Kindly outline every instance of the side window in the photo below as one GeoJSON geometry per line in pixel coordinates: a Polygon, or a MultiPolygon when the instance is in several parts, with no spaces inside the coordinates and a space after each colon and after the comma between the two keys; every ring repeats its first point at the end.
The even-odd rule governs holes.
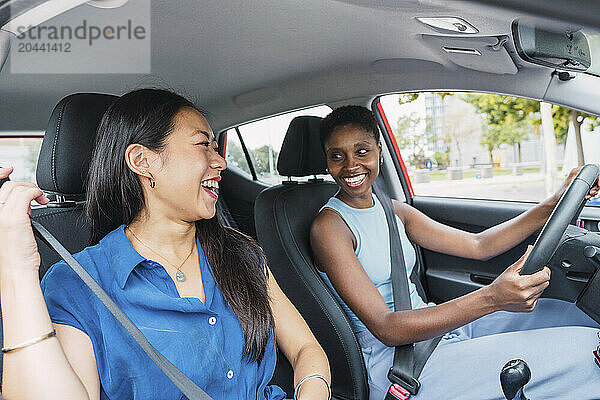
{"type": "Polygon", "coordinates": [[[10,166],[14,167],[14,171],[11,175],[11,180],[15,180],[31,182],[36,182],[35,176],[37,161],[43,136],[43,132],[0,132],[0,166],[10,166]]]}
{"type": "Polygon", "coordinates": [[[324,117],[332,111],[330,107],[322,105],[280,115],[241,125],[227,130],[227,139],[225,155],[229,166],[242,171],[251,179],[255,179],[270,185],[278,184],[286,178],[277,173],[276,165],[280,150],[289,125],[293,118],[304,115],[324,117]]]}
{"type": "Polygon", "coordinates": [[[240,141],[240,137],[236,128],[227,130],[226,135],[226,160],[229,168],[237,169],[242,171],[250,178],[252,178],[252,173],[244,151],[242,141],[240,141]]]}
{"type": "Polygon", "coordinates": [[[541,201],[556,190],[571,169],[585,163],[598,163],[600,159],[600,118],[563,107],[544,104],[538,101],[494,94],[447,92],[418,92],[382,96],[380,101],[406,165],[415,195],[526,201],[541,201]]]}

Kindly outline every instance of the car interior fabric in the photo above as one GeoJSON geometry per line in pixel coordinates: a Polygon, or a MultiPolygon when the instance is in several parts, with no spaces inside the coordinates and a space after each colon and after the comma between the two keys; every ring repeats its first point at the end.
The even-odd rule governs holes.
{"type": "MultiPolygon", "coordinates": [[[[307,182],[289,181],[269,188],[260,193],[255,202],[255,216],[257,237],[267,256],[270,268],[282,289],[303,316],[328,356],[332,370],[332,389],[335,397],[347,399],[368,399],[367,375],[360,348],[347,317],[319,275],[313,261],[309,238],[310,227],[320,208],[339,189],[336,184],[318,179],[311,179],[307,182]]],[[[279,156],[278,171],[280,175],[306,176],[325,173],[325,157],[319,141],[319,117],[296,117],[290,124],[279,156]]],[[[285,388],[289,388],[289,382],[274,382],[285,388]]]]}
{"type": "MultiPolygon", "coordinates": [[[[152,52],[152,74],[95,74],[92,80],[88,74],[39,75],[13,73],[0,75],[0,93],[4,93],[0,126],[7,130],[36,130],[45,125],[45,113],[24,113],[23,110],[51,110],[57,99],[68,93],[95,91],[119,94],[144,82],[166,82],[171,86],[202,96],[202,103],[212,115],[211,126],[216,132],[248,121],[310,105],[397,91],[453,89],[506,93],[544,100],[548,83],[556,80],[547,68],[527,64],[515,59],[519,72],[514,75],[497,74],[458,67],[448,61],[442,49],[429,50],[417,35],[437,33],[413,19],[420,15],[458,15],[479,29],[482,36],[510,34],[510,21],[523,13],[505,9],[502,13],[492,12],[481,2],[378,2],[374,0],[322,1],[257,0],[250,6],[238,0],[229,4],[218,2],[203,2],[201,13],[196,0],[180,0],[175,10],[170,2],[152,3],[152,16],[160,16],[161,24],[152,24],[152,41],[159,40],[161,51],[152,52]],[[191,43],[192,51],[181,52],[181,37],[200,36],[202,41],[191,43]],[[243,25],[234,9],[246,10],[243,25]],[[248,46],[235,38],[247,38],[257,46],[248,46]],[[376,63],[392,59],[391,68],[376,63]],[[300,51],[292,51],[302,43],[311,43],[300,51]],[[348,21],[352,21],[359,29],[348,29],[348,21]],[[380,21],[396,21],[384,25],[380,21]]],[[[555,1],[552,7],[544,1],[544,5],[531,6],[529,11],[538,15],[549,9],[559,9],[555,1]]],[[[589,101],[582,105],[582,110],[597,113],[600,102],[589,101]]],[[[597,16],[600,5],[588,0],[585,9],[597,16]]],[[[595,85],[589,85],[578,97],[595,96],[595,85]]],[[[573,97],[556,92],[560,103],[570,102],[573,97]]],[[[579,78],[568,82],[558,82],[563,89],[575,85],[579,78]]],[[[563,6],[564,12],[575,12],[563,6]]]]}

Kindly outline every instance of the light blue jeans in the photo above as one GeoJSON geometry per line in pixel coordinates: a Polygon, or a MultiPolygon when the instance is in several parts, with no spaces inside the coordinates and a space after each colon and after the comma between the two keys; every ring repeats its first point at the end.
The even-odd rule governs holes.
{"type": "MultiPolygon", "coordinates": [[[[421,388],[418,395],[410,397],[415,400],[471,400],[504,399],[499,380],[499,373],[506,362],[516,357],[528,362],[533,377],[525,387],[525,393],[530,400],[557,399],[600,400],[600,368],[595,365],[592,354],[599,342],[598,334],[600,326],[571,303],[553,299],[540,299],[533,313],[497,312],[481,318],[445,335],[425,365],[420,376],[421,388]]],[[[357,333],[368,373],[370,393],[370,400],[383,400],[389,385],[387,373],[393,361],[394,348],[385,346],[368,331],[357,333]]]]}

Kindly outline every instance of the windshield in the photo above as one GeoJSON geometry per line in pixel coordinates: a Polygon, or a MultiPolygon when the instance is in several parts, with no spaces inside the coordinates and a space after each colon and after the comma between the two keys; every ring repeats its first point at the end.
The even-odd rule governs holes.
{"type": "Polygon", "coordinates": [[[585,29],[584,32],[587,38],[589,43],[592,60],[591,66],[588,70],[587,73],[597,76],[600,76],[600,32],[595,30],[585,29]]]}

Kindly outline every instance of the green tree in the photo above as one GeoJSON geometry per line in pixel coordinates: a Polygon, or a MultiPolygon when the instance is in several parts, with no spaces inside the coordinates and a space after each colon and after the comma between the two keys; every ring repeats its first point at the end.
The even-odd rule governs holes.
{"type": "Polygon", "coordinates": [[[576,144],[578,164],[580,166],[585,164],[585,159],[583,151],[583,146],[581,136],[581,126],[586,122],[590,124],[590,130],[600,125],[600,121],[597,116],[594,116],[575,110],[557,106],[553,106],[553,117],[556,135],[562,137],[560,143],[566,142],[567,132],[568,134],[569,123],[573,123],[576,144]]]}
{"type": "Polygon", "coordinates": [[[228,163],[250,174],[251,173],[248,166],[244,153],[240,145],[232,140],[227,141],[226,154],[226,158],[228,163]]]}
{"type": "Polygon", "coordinates": [[[505,124],[502,128],[502,136],[501,138],[502,142],[510,145],[514,147],[516,144],[518,153],[518,163],[522,162],[521,145],[522,141],[528,138],[528,134],[532,127],[528,120],[529,119],[522,119],[518,121],[512,121],[505,124]]]}
{"type": "MultiPolygon", "coordinates": [[[[278,152],[274,150],[271,146],[263,145],[263,146],[256,148],[251,151],[253,158],[254,164],[253,164],[255,171],[257,175],[262,175],[271,173],[269,165],[269,150],[272,151],[273,160],[277,160],[278,156],[278,152]]],[[[274,173],[276,171],[271,171],[274,173]]]]}
{"type": "MultiPolygon", "coordinates": [[[[478,112],[485,117],[487,129],[482,138],[480,143],[487,147],[491,159],[493,150],[498,148],[502,143],[517,146],[519,163],[521,160],[521,144],[528,136],[529,125],[532,120],[531,116],[535,113],[539,111],[539,102],[510,96],[477,94],[468,94],[461,97],[461,99],[473,105],[478,112]]],[[[534,123],[540,124],[542,122],[535,119],[534,123]]]]}
{"type": "MultiPolygon", "coordinates": [[[[526,129],[526,123],[533,126],[536,133],[540,131],[541,122],[539,101],[508,96],[489,94],[468,94],[459,96],[462,100],[473,105],[477,111],[485,117],[486,123],[489,128],[482,137],[481,144],[485,146],[490,154],[503,143],[510,144],[517,147],[520,161],[521,157],[521,144],[528,136],[530,129],[526,129]]],[[[578,165],[585,164],[581,135],[581,126],[585,123],[590,123],[590,130],[600,125],[600,118],[576,110],[554,105],[552,109],[554,130],[557,144],[565,144],[570,123],[573,123],[578,157],[578,165]]],[[[412,102],[418,99],[421,93],[402,93],[398,100],[400,105],[412,102]]],[[[446,92],[434,92],[443,98],[455,94],[446,92]]]]}
{"type": "MultiPolygon", "coordinates": [[[[534,126],[534,130],[538,133],[541,123],[539,101],[500,95],[467,94],[462,96],[463,100],[472,104],[486,119],[486,123],[493,128],[497,127],[506,132],[500,135],[496,132],[486,140],[486,147],[488,142],[492,145],[491,140],[499,140],[496,146],[502,143],[518,145],[520,159],[520,144],[527,136],[525,132],[524,121],[534,126]]],[[[566,141],[569,125],[572,121],[574,126],[577,145],[579,165],[584,163],[580,129],[582,124],[586,121],[590,123],[592,129],[600,124],[597,117],[567,108],[554,105],[552,109],[554,130],[557,143],[563,145],[566,141]]]]}
{"type": "Polygon", "coordinates": [[[483,125],[485,126],[484,131],[480,139],[480,144],[486,148],[489,154],[490,158],[490,163],[493,163],[493,151],[499,147],[502,142],[501,137],[500,139],[501,133],[501,128],[497,126],[487,126],[483,125]]]}
{"type": "Polygon", "coordinates": [[[397,121],[397,131],[393,133],[401,150],[407,150],[411,153],[408,156],[408,163],[416,167],[420,167],[424,158],[424,149],[427,143],[426,132],[418,129],[423,119],[414,112],[408,115],[401,115],[397,121]]]}
{"type": "Polygon", "coordinates": [[[417,100],[420,94],[421,93],[417,92],[415,93],[402,93],[399,95],[399,99],[398,101],[400,105],[409,103],[414,101],[417,100]]]}
{"type": "Polygon", "coordinates": [[[449,156],[449,152],[447,151],[445,152],[435,152],[433,157],[437,164],[438,169],[446,169],[450,164],[449,156]]]}
{"type": "MultiPolygon", "coordinates": [[[[413,93],[403,93],[399,94],[399,99],[398,101],[400,105],[409,103],[414,101],[418,99],[420,95],[421,94],[425,92],[415,92],[413,93]]],[[[443,99],[447,96],[453,96],[454,94],[455,93],[447,92],[430,92],[438,95],[443,99]]]]}

